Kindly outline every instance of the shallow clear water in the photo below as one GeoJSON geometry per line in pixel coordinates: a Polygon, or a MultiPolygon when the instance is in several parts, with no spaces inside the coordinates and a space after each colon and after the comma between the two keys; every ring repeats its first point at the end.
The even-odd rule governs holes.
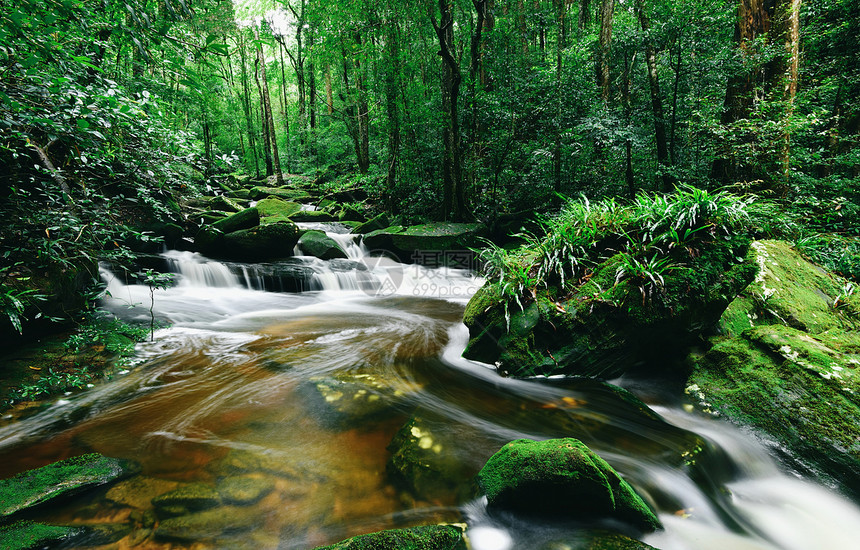
{"type": "MultiPolygon", "coordinates": [[[[176,287],[154,292],[154,314],[172,325],[156,333],[154,342],[139,345],[137,367],[84,393],[61,400],[37,415],[0,429],[0,473],[3,477],[70,456],[91,451],[139,461],[143,474],[107,490],[93,491],[38,513],[34,519],[56,523],[125,525],[129,530],[116,547],[167,548],[311,548],[357,534],[389,528],[448,521],[467,523],[474,550],[518,548],[575,548],[583,532],[594,525],[488,515],[483,501],[471,488],[470,479],[499,447],[515,438],[578,437],[604,457],[654,506],[667,529],[642,539],[662,549],[826,549],[855,547],[860,537],[860,509],[833,490],[808,482],[782,469],[762,442],[722,422],[667,404],[644,409],[607,384],[572,380],[515,380],[500,378],[490,367],[460,358],[468,333],[460,322],[465,302],[482,282],[463,271],[406,266],[354,252],[355,270],[307,258],[293,261],[309,268],[307,286],[318,290],[296,293],[267,292],[255,278],[259,266],[224,265],[190,253],[166,253],[181,276],[176,287]],[[207,524],[179,539],[160,536],[151,499],[196,481],[211,486],[236,477],[258,480],[269,492],[251,504],[223,508],[228,527],[207,524]],[[411,417],[420,419],[420,446],[430,449],[444,467],[439,482],[415,491],[404,488],[388,468],[392,438],[411,417]],[[344,406],[337,392],[322,392],[318,383],[373,379],[381,384],[377,403],[369,399],[366,408],[344,406]]],[[[111,280],[107,308],[128,319],[149,320],[150,289],[111,280]]]]}

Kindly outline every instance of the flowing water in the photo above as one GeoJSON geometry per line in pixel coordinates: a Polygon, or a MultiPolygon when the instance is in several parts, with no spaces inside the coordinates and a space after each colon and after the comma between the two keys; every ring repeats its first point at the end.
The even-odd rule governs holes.
{"type": "Polygon", "coordinates": [[[438,522],[465,522],[474,550],[574,548],[593,525],[490,514],[470,481],[484,463],[502,444],[517,438],[575,437],[581,439],[617,469],[657,511],[666,529],[642,538],[662,549],[856,549],[860,538],[860,509],[833,490],[800,478],[778,464],[765,444],[721,421],[690,412],[650,387],[640,394],[657,396],[651,410],[615,387],[596,382],[559,379],[517,380],[501,378],[488,366],[460,358],[468,336],[461,319],[465,303],[482,282],[466,271],[405,266],[384,258],[369,257],[341,228],[325,226],[349,252],[350,259],[325,262],[304,256],[265,266],[219,263],[185,251],[164,254],[178,280],[176,287],[151,293],[147,287],[124,284],[108,272],[110,296],[104,306],[122,317],[148,322],[151,304],[156,318],[171,325],[156,332],[154,342],[139,345],[137,366],[90,390],[60,400],[38,414],[0,429],[0,477],[92,450],[141,463],[141,473],[110,488],[86,493],[33,515],[39,521],[81,525],[122,524],[118,548],[311,548],[364,532],[438,522]],[[181,487],[219,487],[234,479],[255,481],[257,494],[206,512],[177,532],[161,529],[170,510],[154,510],[152,499],[181,487]],[[411,483],[388,464],[409,437],[423,463],[411,483]]]}

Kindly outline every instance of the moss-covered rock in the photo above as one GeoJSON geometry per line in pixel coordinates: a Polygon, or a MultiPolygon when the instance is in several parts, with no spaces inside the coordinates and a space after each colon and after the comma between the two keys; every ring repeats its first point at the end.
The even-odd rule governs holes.
{"type": "Polygon", "coordinates": [[[551,542],[541,546],[539,550],[656,550],[655,548],[645,543],[622,534],[598,529],[580,531],[574,538],[568,537],[562,540],[551,542]]]}
{"type": "Polygon", "coordinates": [[[733,421],[760,429],[778,442],[797,466],[833,478],[855,495],[860,495],[860,415],[860,386],[857,373],[860,366],[860,310],[856,296],[849,295],[846,282],[805,259],[787,243],[775,241],[753,242],[747,260],[759,268],[754,280],[727,308],[719,321],[720,335],[712,339],[713,347],[704,354],[689,357],[692,368],[688,390],[707,410],[721,413],[733,421]]]}
{"type": "Polygon", "coordinates": [[[279,221],[288,221],[292,216],[301,211],[302,206],[298,203],[285,200],[278,198],[271,197],[260,200],[256,203],[255,208],[260,212],[260,224],[275,223],[279,221]]]}
{"type": "Polygon", "coordinates": [[[478,245],[478,237],[485,233],[485,227],[481,224],[472,224],[441,222],[406,227],[396,226],[373,230],[363,236],[363,242],[370,250],[383,250],[395,256],[404,262],[432,264],[434,266],[450,261],[464,265],[470,265],[471,254],[470,248],[478,245]],[[458,252],[458,256],[447,258],[445,253],[458,252]]]}
{"type": "Polygon", "coordinates": [[[263,261],[291,256],[294,248],[299,239],[300,231],[294,223],[289,221],[277,221],[279,222],[259,226],[230,233],[223,236],[223,247],[214,253],[225,258],[248,261],[263,261]]]}
{"type": "Polygon", "coordinates": [[[173,517],[161,520],[155,530],[155,538],[165,540],[179,540],[198,541],[236,534],[252,529],[258,520],[258,514],[253,508],[245,507],[231,507],[225,506],[173,517]]]}
{"type": "Polygon", "coordinates": [[[386,213],[382,213],[361,224],[355,228],[355,234],[364,234],[369,233],[372,231],[380,230],[390,226],[390,221],[386,213]]]}
{"type": "Polygon", "coordinates": [[[337,217],[323,210],[302,210],[292,215],[290,219],[296,222],[330,222],[337,221],[337,217]]]}
{"type": "Polygon", "coordinates": [[[256,186],[249,189],[249,195],[252,200],[260,200],[269,197],[274,197],[285,200],[298,202],[312,199],[311,195],[304,190],[288,188],[284,188],[256,186]]]}
{"type": "Polygon", "coordinates": [[[462,526],[457,525],[432,525],[389,530],[364,535],[360,535],[329,546],[319,547],[315,550],[466,550],[467,546],[464,539],[462,526]]]}
{"type": "Polygon", "coordinates": [[[497,286],[487,285],[473,296],[466,308],[464,320],[470,332],[470,340],[464,353],[465,357],[496,365],[503,374],[522,377],[560,373],[609,378],[643,366],[664,367],[681,361],[689,347],[699,342],[701,333],[716,324],[726,307],[754,278],[755,264],[743,261],[749,242],[744,237],[714,242],[690,260],[689,269],[666,272],[661,293],[647,300],[634,280],[616,281],[623,257],[615,255],[598,264],[582,283],[564,287],[537,288],[531,297],[521,299],[522,309],[508,296],[503,296],[497,286]]]}
{"type": "Polygon", "coordinates": [[[363,223],[367,220],[366,216],[355,208],[351,206],[343,206],[338,215],[338,221],[347,221],[363,223]]]}
{"type": "Polygon", "coordinates": [[[216,196],[211,199],[208,204],[208,207],[213,210],[218,210],[232,212],[237,212],[243,209],[241,205],[233,199],[226,196],[216,196]]]}
{"type": "Polygon", "coordinates": [[[718,341],[703,357],[696,358],[687,391],[700,400],[705,408],[721,413],[734,421],[763,430],[794,455],[788,458],[801,462],[800,467],[821,469],[857,495],[860,484],[860,338],[860,333],[832,330],[813,335],[781,324],[748,329],[739,336],[718,341]]]}
{"type": "Polygon", "coordinates": [[[35,469],[23,472],[11,478],[0,481],[0,516],[7,516],[46,502],[110,483],[137,472],[139,468],[135,463],[125,460],[106,457],[96,453],[92,453],[67,459],[35,469]]]}
{"type": "Polygon", "coordinates": [[[260,211],[256,208],[246,208],[222,220],[212,224],[213,228],[218,231],[225,234],[240,230],[247,229],[257,226],[260,222],[260,211]]]}
{"type": "Polygon", "coordinates": [[[544,514],[574,518],[613,518],[633,525],[644,532],[661,528],[660,522],[648,506],[611,466],[578,440],[571,438],[538,441],[522,439],[510,442],[489,459],[478,475],[478,484],[487,496],[489,507],[504,509],[530,514],[544,514]]]}
{"type": "Polygon", "coordinates": [[[343,259],[349,257],[346,253],[336,241],[329,237],[322,231],[311,230],[304,233],[298,241],[299,248],[304,254],[316,257],[325,260],[329,260],[339,258],[343,259]]]}
{"type": "Polygon", "coordinates": [[[7,550],[26,550],[50,547],[55,547],[65,541],[71,539],[81,532],[80,528],[39,524],[31,521],[20,521],[10,525],[0,526],[0,548],[7,550]]]}

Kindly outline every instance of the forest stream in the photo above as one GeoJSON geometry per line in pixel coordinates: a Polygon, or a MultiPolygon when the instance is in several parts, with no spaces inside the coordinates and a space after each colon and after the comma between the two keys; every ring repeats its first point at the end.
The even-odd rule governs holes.
{"type": "Polygon", "coordinates": [[[168,251],[162,255],[178,275],[175,287],[150,293],[149,287],[125,283],[105,269],[110,295],[102,305],[120,317],[148,322],[151,304],[156,319],[170,324],[139,347],[135,367],[85,392],[61,399],[40,413],[0,429],[0,478],[88,451],[138,461],[141,472],[106,489],[91,491],[35,513],[34,519],[52,524],[123,525],[117,548],[264,548],[305,549],[381,529],[444,522],[465,523],[473,550],[574,548],[588,524],[489,514],[470,482],[486,460],[506,442],[520,438],[576,437],[614,466],[657,512],[666,529],[638,538],[663,550],[790,549],[852,549],[860,538],[860,508],[836,492],[785,470],[767,444],[721,420],[685,408],[681,399],[666,399],[666,390],[640,382],[628,388],[651,405],[651,412],[608,384],[570,379],[519,380],[500,377],[490,366],[460,358],[469,334],[461,322],[465,303],[483,282],[469,272],[445,268],[431,269],[368,256],[336,225],[325,228],[349,249],[350,259],[327,262],[299,255],[288,265],[306,274],[302,292],[277,292],[253,264],[220,263],[189,252],[168,251]],[[221,487],[236,480],[252,481],[243,498],[221,500],[178,534],[160,530],[167,508],[156,510],[157,497],[181,487],[221,487]],[[389,463],[404,427],[426,459],[425,480],[402,480],[389,463]]]}

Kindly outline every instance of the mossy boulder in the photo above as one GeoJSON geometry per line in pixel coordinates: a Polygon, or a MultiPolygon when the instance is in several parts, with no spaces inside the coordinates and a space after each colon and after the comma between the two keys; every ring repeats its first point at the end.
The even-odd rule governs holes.
{"type": "Polygon", "coordinates": [[[467,546],[463,534],[463,528],[458,525],[430,525],[401,529],[395,529],[357,536],[329,546],[319,547],[315,550],[466,550],[467,546]]]}
{"type": "Polygon", "coordinates": [[[96,453],[92,453],[74,457],[21,473],[11,478],[0,480],[0,516],[8,516],[55,499],[72,495],[95,487],[102,486],[133,474],[139,470],[139,466],[130,461],[106,457],[96,453]]]}
{"type": "Polygon", "coordinates": [[[464,353],[464,357],[496,365],[502,374],[521,377],[540,375],[567,374],[611,378],[632,370],[644,368],[664,368],[681,362],[690,346],[701,342],[701,333],[716,325],[725,308],[754,278],[756,266],[744,259],[749,243],[748,239],[737,237],[710,243],[691,258],[687,269],[666,273],[660,291],[648,298],[635,280],[616,280],[623,259],[619,253],[599,263],[582,283],[536,288],[532,294],[521,298],[522,309],[510,296],[502,294],[497,285],[487,284],[471,298],[464,313],[464,321],[470,332],[470,340],[464,353]]]}
{"type": "Polygon", "coordinates": [[[0,548],[7,550],[26,550],[52,547],[56,547],[64,542],[68,541],[83,531],[81,528],[62,526],[46,525],[29,521],[20,521],[10,525],[0,526],[0,548]]]}
{"type": "Polygon", "coordinates": [[[279,221],[275,223],[263,225],[229,233],[223,236],[223,249],[216,254],[226,258],[247,261],[263,261],[291,256],[294,248],[300,237],[300,231],[294,223],[289,221],[279,221]]]}
{"type": "Polygon", "coordinates": [[[256,203],[255,208],[260,212],[260,224],[264,224],[275,223],[279,221],[287,221],[294,215],[301,211],[302,207],[300,203],[284,200],[277,198],[271,197],[260,200],[256,203]]]}
{"type": "Polygon", "coordinates": [[[830,477],[855,496],[860,496],[860,381],[860,332],[834,329],[815,335],[782,324],[750,328],[737,337],[720,340],[704,356],[695,358],[687,390],[709,411],[718,412],[736,422],[762,430],[789,452],[787,458],[801,468],[830,477]]]}
{"type": "Polygon", "coordinates": [[[717,412],[738,423],[761,430],[786,450],[786,458],[799,468],[833,479],[855,496],[860,496],[860,387],[858,380],[860,356],[860,300],[848,291],[848,283],[807,260],[787,243],[776,241],[760,241],[752,244],[747,260],[758,267],[754,280],[726,309],[719,321],[720,334],[712,339],[713,346],[705,353],[689,356],[692,372],[687,390],[708,411],[717,412]]]}
{"type": "Polygon", "coordinates": [[[449,259],[456,264],[460,264],[464,267],[470,265],[471,253],[470,248],[479,245],[478,237],[485,233],[485,227],[481,224],[437,222],[421,225],[405,227],[395,226],[374,230],[364,235],[363,241],[370,250],[383,250],[408,263],[421,263],[434,266],[450,263],[449,259]],[[450,256],[451,252],[457,252],[457,257],[450,256]]]}
{"type": "Polygon", "coordinates": [[[369,233],[372,231],[384,229],[390,226],[390,221],[386,213],[382,213],[357,226],[354,230],[356,234],[364,234],[369,233]]]}
{"type": "Polygon", "coordinates": [[[296,222],[330,222],[337,221],[337,217],[323,210],[302,210],[290,216],[290,219],[296,222]]]}
{"type": "Polygon", "coordinates": [[[260,200],[269,197],[274,197],[290,201],[300,202],[312,199],[311,195],[305,191],[300,189],[258,186],[256,186],[249,189],[249,195],[252,200],[260,200]]]}
{"type": "Polygon", "coordinates": [[[338,221],[347,221],[363,223],[367,220],[366,216],[355,208],[351,206],[343,206],[338,215],[338,221]]]}
{"type": "Polygon", "coordinates": [[[490,458],[478,475],[478,484],[487,497],[489,508],[511,510],[519,513],[558,516],[576,519],[591,518],[611,518],[630,524],[643,531],[651,531],[661,528],[661,522],[637,493],[612,467],[577,439],[566,438],[540,441],[522,439],[510,442],[490,458]]]}
{"type": "Polygon", "coordinates": [[[260,222],[260,211],[256,208],[248,208],[240,211],[212,224],[213,228],[220,232],[225,234],[240,230],[247,229],[257,226],[260,222]]]}
{"type": "Polygon", "coordinates": [[[591,529],[578,532],[575,537],[567,537],[562,540],[554,541],[541,546],[539,550],[656,550],[655,548],[645,543],[622,534],[600,529],[591,529]]]}
{"type": "Polygon", "coordinates": [[[211,199],[208,204],[209,209],[214,210],[218,210],[232,212],[238,212],[244,208],[235,200],[226,196],[216,196],[211,199]]]}
{"type": "Polygon", "coordinates": [[[298,245],[300,249],[304,254],[326,260],[348,257],[346,253],[337,242],[323,232],[315,230],[311,230],[305,232],[298,241],[298,245]]]}

